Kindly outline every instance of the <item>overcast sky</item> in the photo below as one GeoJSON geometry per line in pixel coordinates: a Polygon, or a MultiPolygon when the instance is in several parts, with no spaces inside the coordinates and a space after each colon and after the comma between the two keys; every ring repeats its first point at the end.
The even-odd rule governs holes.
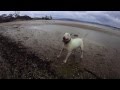
{"type": "MultiPolygon", "coordinates": [[[[118,27],[120,28],[120,11],[20,11],[20,15],[28,15],[32,17],[41,17],[46,15],[50,15],[54,18],[56,19],[57,18],[67,18],[86,21],[93,22],[95,22],[103,24],[105,24],[113,26],[118,27]]],[[[0,14],[8,14],[12,13],[11,14],[15,12],[13,11],[0,11],[0,14]]]]}

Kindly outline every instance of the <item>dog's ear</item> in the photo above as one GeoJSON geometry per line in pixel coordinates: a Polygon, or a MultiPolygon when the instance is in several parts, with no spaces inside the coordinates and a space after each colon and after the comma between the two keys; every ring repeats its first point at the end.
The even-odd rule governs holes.
{"type": "Polygon", "coordinates": [[[65,32],[64,35],[66,34],[65,32]]]}
{"type": "Polygon", "coordinates": [[[73,35],[76,37],[78,37],[78,35],[76,34],[73,35]]]}

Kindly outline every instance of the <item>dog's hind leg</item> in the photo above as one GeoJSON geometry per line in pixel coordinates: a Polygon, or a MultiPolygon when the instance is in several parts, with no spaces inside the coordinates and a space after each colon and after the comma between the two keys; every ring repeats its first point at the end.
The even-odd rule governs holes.
{"type": "Polygon", "coordinates": [[[82,42],[80,47],[81,49],[81,60],[83,57],[83,51],[84,47],[82,42]]]}

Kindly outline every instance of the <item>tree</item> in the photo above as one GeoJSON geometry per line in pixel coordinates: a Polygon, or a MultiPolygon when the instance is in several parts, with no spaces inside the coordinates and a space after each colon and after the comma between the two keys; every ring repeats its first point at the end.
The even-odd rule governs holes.
{"type": "Polygon", "coordinates": [[[16,19],[19,15],[20,17],[20,11],[15,11],[14,15],[16,19]]]}
{"type": "Polygon", "coordinates": [[[48,18],[48,16],[45,16],[45,20],[49,19],[48,18]]]}
{"type": "Polygon", "coordinates": [[[50,20],[52,20],[52,16],[50,16],[50,20]]]}
{"type": "Polygon", "coordinates": [[[7,14],[2,14],[0,17],[0,22],[6,22],[7,20],[7,14]]]}
{"type": "Polygon", "coordinates": [[[13,18],[13,14],[10,14],[7,16],[13,18]]]}
{"type": "Polygon", "coordinates": [[[8,16],[6,14],[2,14],[1,17],[4,18],[8,16]]]}
{"type": "Polygon", "coordinates": [[[11,21],[15,18],[13,17],[14,15],[13,14],[9,14],[7,17],[7,20],[8,18],[10,22],[11,21]]]}

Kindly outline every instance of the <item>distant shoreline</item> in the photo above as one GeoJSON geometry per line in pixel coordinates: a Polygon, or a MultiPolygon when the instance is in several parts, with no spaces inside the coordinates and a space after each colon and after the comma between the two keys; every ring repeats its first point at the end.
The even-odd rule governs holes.
{"type": "MultiPolygon", "coordinates": [[[[119,29],[120,30],[120,28],[119,27],[115,27],[110,25],[106,25],[106,24],[100,24],[100,23],[96,23],[96,22],[88,22],[88,21],[74,20],[74,19],[51,19],[51,20],[60,20],[61,21],[81,22],[81,23],[86,23],[86,24],[94,24],[95,25],[105,26],[105,27],[112,28],[112,29],[117,29],[118,30],[119,29]]],[[[7,22],[0,22],[0,23],[14,22],[14,21],[29,21],[29,20],[40,20],[40,19],[29,19],[29,20],[24,20],[24,19],[12,20],[12,21],[7,21],[7,22]]],[[[42,20],[42,19],[41,19],[42,20]]]]}
{"type": "Polygon", "coordinates": [[[116,29],[120,29],[119,27],[115,27],[110,25],[102,24],[94,22],[83,21],[79,20],[69,19],[52,19],[55,20],[68,21],[80,22],[84,23],[93,24],[100,25],[113,28],[116,29]]]}

